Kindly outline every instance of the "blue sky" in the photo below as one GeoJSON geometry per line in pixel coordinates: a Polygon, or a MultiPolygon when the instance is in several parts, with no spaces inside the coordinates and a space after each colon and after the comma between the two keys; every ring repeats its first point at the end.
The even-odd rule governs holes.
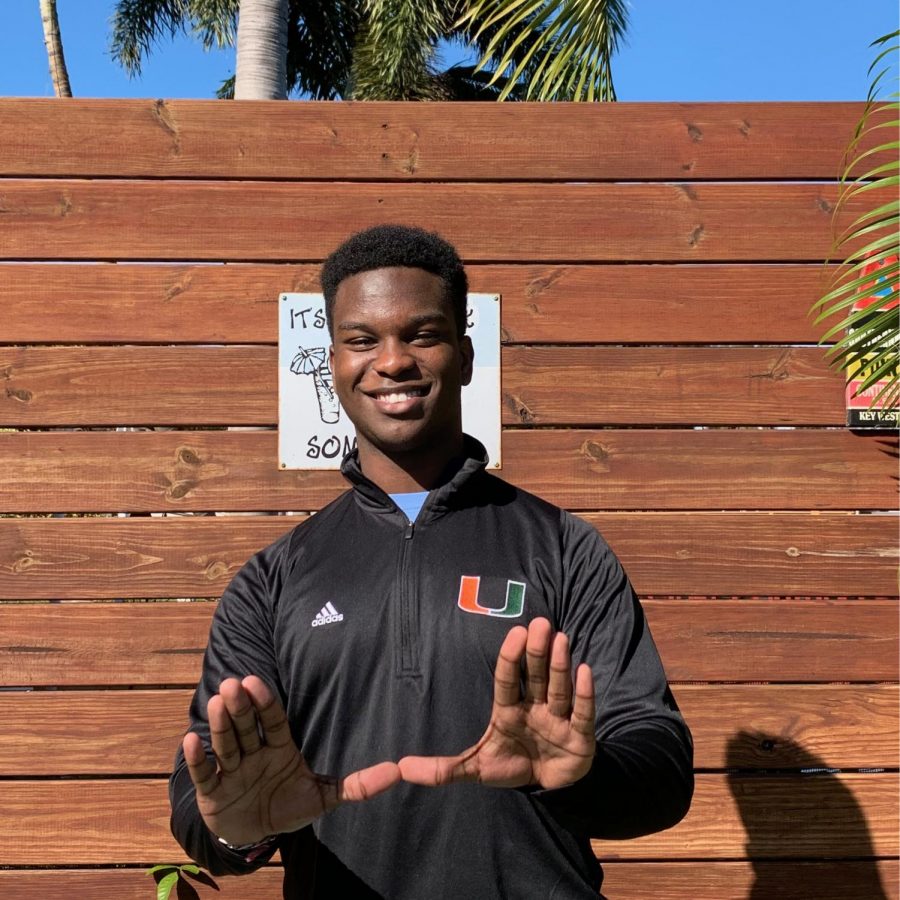
{"type": "MultiPolygon", "coordinates": [[[[867,69],[874,56],[868,45],[875,37],[898,28],[897,0],[757,0],[751,3],[744,0],[632,0],[628,42],[613,61],[613,75],[620,101],[851,100],[864,98],[867,88],[867,69]]],[[[205,53],[199,43],[185,36],[160,44],[146,62],[141,78],[129,79],[108,53],[108,24],[115,0],[58,0],[60,23],[73,94],[83,97],[213,97],[216,86],[234,70],[234,50],[205,53]]],[[[4,27],[0,36],[0,96],[52,96],[37,0],[4,0],[4,27]]],[[[464,54],[452,47],[443,56],[446,63],[456,62],[464,54]]]]}

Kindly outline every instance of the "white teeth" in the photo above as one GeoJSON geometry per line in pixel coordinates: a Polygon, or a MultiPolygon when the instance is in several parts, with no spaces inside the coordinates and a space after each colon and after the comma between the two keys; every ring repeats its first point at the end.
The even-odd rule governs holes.
{"type": "Polygon", "coordinates": [[[422,393],[419,389],[414,391],[406,392],[394,392],[386,394],[382,394],[378,395],[378,399],[383,402],[392,403],[399,403],[414,398],[422,396],[422,393]]]}

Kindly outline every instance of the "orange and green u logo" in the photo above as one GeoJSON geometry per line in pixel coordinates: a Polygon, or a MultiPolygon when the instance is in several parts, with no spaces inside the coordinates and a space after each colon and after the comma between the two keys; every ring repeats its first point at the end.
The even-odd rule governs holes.
{"type": "Polygon", "coordinates": [[[508,618],[513,618],[521,616],[524,608],[524,600],[526,584],[508,579],[505,604],[500,610],[480,605],[478,601],[480,582],[480,576],[462,576],[458,600],[458,606],[464,611],[477,614],[508,618]]]}

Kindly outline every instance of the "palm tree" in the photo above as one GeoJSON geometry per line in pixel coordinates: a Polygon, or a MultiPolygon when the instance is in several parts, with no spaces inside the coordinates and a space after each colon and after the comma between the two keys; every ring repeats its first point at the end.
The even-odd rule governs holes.
{"type": "Polygon", "coordinates": [[[40,8],[45,44],[48,56],[50,71],[56,97],[72,97],[63,50],[59,27],[56,4],[56,0],[40,0],[40,8]]]}
{"type": "MultiPolygon", "coordinates": [[[[531,0],[319,0],[287,0],[286,86],[288,94],[298,92],[313,99],[473,99],[614,100],[610,61],[627,27],[626,0],[531,0]],[[449,40],[473,48],[479,56],[478,65],[458,65],[442,72],[438,64],[439,43],[449,40]]],[[[117,0],[112,27],[112,54],[132,74],[139,74],[141,62],[160,39],[188,29],[207,47],[233,45],[238,17],[239,0],[117,0]]],[[[234,82],[231,78],[219,88],[219,96],[233,96],[234,82]]]]}
{"type": "Polygon", "coordinates": [[[288,0],[242,0],[237,24],[237,51],[234,95],[235,99],[287,99],[286,77],[288,0]]]}

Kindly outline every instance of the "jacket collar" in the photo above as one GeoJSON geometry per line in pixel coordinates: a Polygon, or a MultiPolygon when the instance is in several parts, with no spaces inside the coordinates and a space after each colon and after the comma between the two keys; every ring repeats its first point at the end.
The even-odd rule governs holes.
{"type": "MultiPolygon", "coordinates": [[[[486,449],[478,440],[468,435],[464,435],[463,453],[448,464],[442,484],[430,492],[420,517],[424,519],[432,513],[442,513],[460,502],[467,488],[476,480],[487,464],[488,456],[486,449]]],[[[364,475],[360,467],[357,450],[353,450],[342,460],[341,473],[351,483],[355,497],[364,507],[385,512],[396,512],[396,507],[386,492],[364,475]]]]}

